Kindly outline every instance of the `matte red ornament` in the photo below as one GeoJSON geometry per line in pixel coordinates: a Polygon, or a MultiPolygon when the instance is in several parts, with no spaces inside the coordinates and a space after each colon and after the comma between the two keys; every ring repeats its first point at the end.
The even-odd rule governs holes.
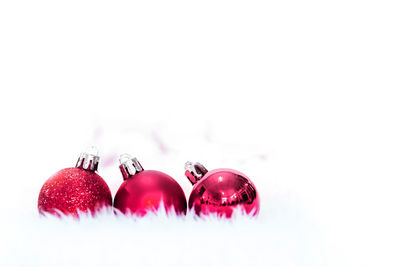
{"type": "Polygon", "coordinates": [[[93,214],[100,209],[107,206],[112,206],[112,196],[109,188],[106,183],[95,171],[97,170],[99,158],[96,154],[82,153],[79,158],[76,167],[63,169],[56,173],[46,181],[40,191],[38,201],[38,207],[40,214],[49,213],[55,215],[63,214],[78,217],[80,212],[86,213],[90,212],[93,214]]]}
{"type": "Polygon", "coordinates": [[[186,170],[185,174],[194,187],[189,198],[189,209],[193,209],[197,215],[201,215],[216,214],[217,216],[230,218],[235,209],[242,209],[247,214],[255,216],[259,211],[260,206],[258,193],[254,185],[246,175],[238,171],[230,169],[217,169],[209,172],[204,166],[199,163],[194,163],[188,162],[184,165],[186,170]]]}
{"type": "Polygon", "coordinates": [[[151,170],[144,170],[136,158],[132,158],[126,154],[121,156],[120,160],[121,164],[120,167],[124,180],[116,194],[113,206],[125,214],[133,214],[137,216],[143,216],[151,212],[156,212],[162,204],[167,214],[173,211],[179,215],[185,215],[187,210],[187,206],[185,194],[179,184],[170,176],[162,172],[151,170]]]}

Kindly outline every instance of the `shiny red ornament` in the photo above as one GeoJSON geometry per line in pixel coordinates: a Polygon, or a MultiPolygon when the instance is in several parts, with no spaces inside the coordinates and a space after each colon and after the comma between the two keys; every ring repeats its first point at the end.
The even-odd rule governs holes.
{"type": "Polygon", "coordinates": [[[90,212],[93,214],[104,207],[112,206],[112,196],[109,188],[105,181],[96,173],[98,165],[99,158],[96,154],[82,153],[75,167],[63,169],[57,172],[45,182],[40,191],[38,201],[38,207],[40,214],[49,213],[55,215],[63,214],[78,217],[80,212],[85,213],[90,212]]]}
{"type": "Polygon", "coordinates": [[[120,167],[124,180],[116,194],[113,206],[125,214],[133,214],[137,216],[143,216],[151,212],[156,213],[162,204],[167,214],[173,211],[179,215],[185,215],[187,210],[187,206],[185,194],[180,186],[173,178],[166,174],[158,171],[150,170],[144,170],[136,158],[132,158],[128,155],[122,155],[120,159],[121,164],[120,167]]]}
{"type": "Polygon", "coordinates": [[[185,166],[186,171],[185,174],[190,181],[194,186],[189,198],[189,209],[193,209],[197,215],[201,215],[216,214],[217,216],[230,218],[235,209],[241,209],[247,214],[255,216],[259,211],[260,206],[258,193],[254,185],[246,175],[238,171],[230,169],[217,169],[209,172],[204,166],[199,163],[195,163],[187,162],[185,166]]]}

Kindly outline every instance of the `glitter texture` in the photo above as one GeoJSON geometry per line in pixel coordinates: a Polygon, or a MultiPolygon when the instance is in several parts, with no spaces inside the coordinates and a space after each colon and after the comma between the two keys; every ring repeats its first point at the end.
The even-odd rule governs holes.
{"type": "Polygon", "coordinates": [[[41,189],[38,200],[38,209],[41,214],[48,213],[56,215],[60,212],[66,215],[72,215],[78,217],[79,212],[94,212],[106,206],[112,206],[112,196],[109,188],[105,182],[97,173],[77,168],[67,168],[62,170],[61,170],[47,180],[41,189]]]}

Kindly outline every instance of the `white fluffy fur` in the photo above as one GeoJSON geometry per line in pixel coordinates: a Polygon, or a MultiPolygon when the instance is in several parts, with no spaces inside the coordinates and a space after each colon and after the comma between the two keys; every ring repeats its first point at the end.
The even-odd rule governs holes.
{"type": "MultiPolygon", "coordinates": [[[[29,214],[19,217],[19,222],[14,222],[13,231],[6,234],[7,239],[6,257],[2,259],[5,266],[181,266],[265,266],[266,261],[274,266],[321,266],[323,262],[323,249],[315,244],[321,244],[321,239],[312,223],[302,216],[290,216],[286,214],[270,214],[265,209],[259,218],[250,218],[237,215],[231,220],[209,217],[201,219],[190,214],[184,218],[166,215],[162,212],[156,215],[143,218],[136,218],[119,215],[114,215],[112,211],[105,211],[94,218],[82,216],[79,221],[72,218],[57,219],[53,217],[41,218],[36,214],[29,214]]],[[[288,207],[279,207],[286,210],[288,207]]]]}

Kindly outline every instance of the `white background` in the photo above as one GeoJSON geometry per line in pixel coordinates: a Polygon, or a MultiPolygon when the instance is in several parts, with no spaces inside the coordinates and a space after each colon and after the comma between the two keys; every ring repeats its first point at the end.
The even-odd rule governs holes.
{"type": "Polygon", "coordinates": [[[399,252],[400,107],[399,103],[400,45],[400,9],[397,1],[88,1],[17,1],[0,1],[0,167],[1,213],[0,264],[11,266],[133,265],[182,266],[194,265],[325,266],[399,266],[399,252]],[[36,208],[38,192],[46,179],[59,169],[72,166],[81,151],[91,144],[99,146],[102,161],[100,172],[114,193],[122,181],[116,160],[118,154],[128,152],[138,157],[145,168],[162,170],[171,175],[181,184],[188,197],[191,188],[182,173],[185,160],[201,161],[210,169],[221,167],[235,168],[249,175],[258,188],[262,200],[260,216],[256,220],[236,219],[221,227],[220,222],[199,222],[160,218],[139,222],[110,215],[78,222],[39,219],[36,208]]]}

